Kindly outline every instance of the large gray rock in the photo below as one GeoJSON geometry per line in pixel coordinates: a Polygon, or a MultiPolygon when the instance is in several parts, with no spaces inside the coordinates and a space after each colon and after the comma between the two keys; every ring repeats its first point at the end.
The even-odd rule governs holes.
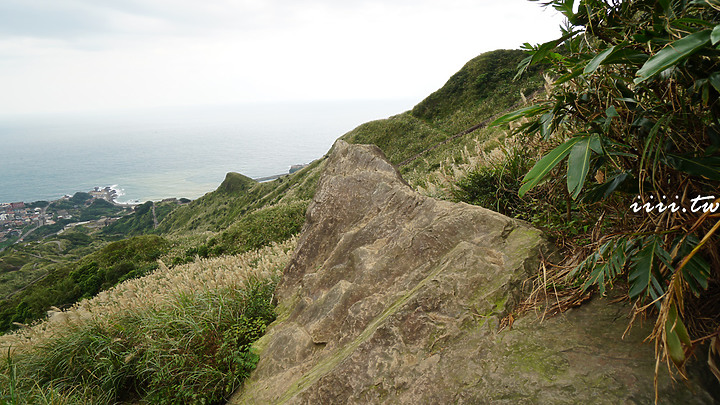
{"type": "MultiPolygon", "coordinates": [[[[653,386],[654,361],[651,347],[641,344],[645,332],[636,328],[627,340],[619,340],[627,321],[617,317],[624,309],[598,303],[539,324],[529,317],[516,322],[512,330],[497,333],[498,322],[522,297],[522,283],[537,267],[540,251],[546,247],[539,231],[523,223],[479,207],[436,200],[419,195],[407,185],[377,147],[336,142],[307,217],[294,258],[285,271],[277,292],[280,316],[256,345],[262,356],[257,368],[241,390],[231,399],[230,404],[308,403],[417,403],[650,403],[654,397],[653,386]]],[[[710,399],[705,392],[692,393],[661,378],[661,392],[672,394],[672,402],[707,403],[710,399]]]]}

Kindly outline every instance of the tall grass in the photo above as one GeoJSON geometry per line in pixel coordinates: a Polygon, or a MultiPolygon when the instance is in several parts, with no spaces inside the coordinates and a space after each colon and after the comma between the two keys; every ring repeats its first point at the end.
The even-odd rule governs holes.
{"type": "Polygon", "coordinates": [[[500,171],[512,163],[519,148],[517,140],[513,138],[506,138],[506,134],[489,133],[491,134],[482,134],[482,138],[469,139],[462,147],[451,151],[444,151],[444,156],[437,160],[438,164],[432,165],[428,162],[424,165],[428,169],[407,174],[409,183],[422,194],[436,198],[451,200],[458,200],[457,194],[458,184],[473,173],[485,170],[489,168],[496,168],[500,171]]]}
{"type": "Polygon", "coordinates": [[[454,200],[482,206],[511,217],[531,220],[533,208],[530,200],[519,197],[518,192],[522,184],[522,178],[529,168],[532,158],[529,152],[516,146],[509,148],[501,148],[503,154],[502,158],[490,160],[489,164],[473,169],[457,180],[451,192],[454,200]]]}
{"type": "Polygon", "coordinates": [[[251,349],[251,343],[262,335],[267,325],[275,318],[272,294],[281,270],[288,262],[295,243],[293,239],[286,242],[236,256],[226,256],[169,268],[160,262],[160,268],[148,276],[127,281],[89,300],[82,301],[69,310],[53,313],[49,320],[0,339],[0,348],[7,354],[0,375],[0,403],[21,404],[50,403],[56,404],[138,402],[165,404],[219,404],[237,388],[254,367],[258,359],[251,349]]]}

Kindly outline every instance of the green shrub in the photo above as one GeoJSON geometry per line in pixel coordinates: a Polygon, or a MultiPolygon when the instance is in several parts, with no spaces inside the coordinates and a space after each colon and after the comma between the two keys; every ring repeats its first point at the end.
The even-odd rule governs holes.
{"type": "Polygon", "coordinates": [[[522,177],[529,167],[529,161],[527,153],[515,148],[505,151],[505,158],[500,162],[481,167],[474,171],[470,172],[456,183],[452,193],[455,200],[484,207],[514,218],[530,220],[533,206],[528,199],[523,199],[518,196],[518,191],[522,183],[522,177]]]}
{"type": "Polygon", "coordinates": [[[156,260],[168,250],[169,244],[165,239],[154,235],[145,235],[110,243],[98,251],[74,263],[53,269],[48,276],[36,283],[30,285],[24,290],[9,299],[0,302],[0,331],[8,331],[12,326],[12,322],[27,323],[42,318],[50,306],[60,307],[72,304],[82,298],[88,298],[115,285],[120,281],[146,274],[157,267],[156,260]],[[20,312],[17,308],[20,303],[26,304],[20,312]]]}
{"type": "Polygon", "coordinates": [[[1,367],[0,383],[13,389],[12,393],[3,391],[0,399],[6,403],[33,403],[43,396],[56,395],[59,403],[111,404],[123,401],[142,401],[155,404],[222,404],[255,367],[259,357],[251,351],[251,344],[263,334],[267,325],[276,319],[272,300],[276,279],[259,279],[249,278],[241,289],[227,288],[190,294],[178,294],[170,303],[157,308],[125,312],[110,318],[69,325],[65,333],[48,339],[25,352],[9,356],[1,367]]]}
{"type": "Polygon", "coordinates": [[[0,258],[0,274],[2,273],[16,271],[26,264],[31,258],[25,257],[20,257],[16,255],[12,254],[6,254],[5,256],[0,258]]]}
{"type": "Polygon", "coordinates": [[[83,192],[77,192],[68,200],[70,201],[77,205],[79,205],[83,204],[92,199],[92,197],[89,193],[83,192]]]}
{"type": "Polygon", "coordinates": [[[76,222],[72,219],[62,219],[51,225],[47,225],[41,226],[31,233],[24,239],[27,241],[39,240],[45,237],[57,233],[63,229],[67,225],[71,223],[76,222]]]}
{"type": "MultiPolygon", "coordinates": [[[[684,365],[701,342],[715,337],[720,327],[720,307],[706,302],[717,302],[718,294],[712,283],[720,277],[720,257],[717,253],[718,223],[712,216],[693,210],[693,197],[705,196],[718,205],[716,193],[720,186],[720,61],[719,38],[720,9],[715,1],[582,1],[576,12],[571,0],[552,0],[543,4],[561,12],[568,19],[559,39],[534,46],[526,43],[527,56],[520,65],[520,71],[538,64],[547,66],[548,74],[556,79],[546,94],[531,105],[496,119],[496,125],[524,118],[517,129],[529,139],[548,139],[553,147],[526,174],[518,194],[522,195],[539,184],[562,184],[578,210],[595,210],[594,223],[611,219],[616,225],[608,235],[595,232],[594,240],[584,246],[585,259],[566,274],[569,281],[581,285],[580,295],[593,286],[602,294],[617,280],[627,281],[627,297],[635,303],[633,320],[641,313],[655,318],[655,326],[649,338],[655,341],[657,358],[675,366],[685,378],[684,365]]],[[[720,370],[710,362],[713,372],[720,378],[720,370]]]]}
{"type": "MultiPolygon", "coordinates": [[[[83,246],[87,246],[91,244],[93,240],[90,236],[82,232],[78,229],[74,229],[71,231],[65,232],[58,236],[58,239],[62,239],[66,240],[70,242],[70,246],[65,250],[69,250],[74,247],[83,246]]],[[[75,228],[81,228],[80,226],[75,228]]]]}
{"type": "Polygon", "coordinates": [[[218,236],[211,239],[206,243],[196,247],[187,248],[183,257],[176,257],[171,261],[175,265],[192,262],[197,255],[202,258],[215,257],[225,254],[237,254],[260,248],[275,242],[283,242],[299,232],[305,220],[305,214],[308,205],[308,201],[295,201],[289,203],[281,204],[260,209],[245,215],[218,236]]]}
{"type": "Polygon", "coordinates": [[[222,251],[235,254],[259,248],[268,245],[273,242],[281,242],[298,233],[304,223],[308,203],[304,201],[278,205],[255,211],[245,216],[221,234],[219,244],[222,251]]]}
{"type": "Polygon", "coordinates": [[[124,208],[115,205],[103,199],[93,199],[91,203],[80,211],[79,216],[79,220],[82,221],[96,220],[105,217],[109,217],[118,215],[124,212],[124,208]]]}

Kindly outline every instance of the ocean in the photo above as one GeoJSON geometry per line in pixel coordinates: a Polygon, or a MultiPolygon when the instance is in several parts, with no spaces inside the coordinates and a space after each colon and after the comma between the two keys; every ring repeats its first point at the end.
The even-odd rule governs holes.
{"type": "Polygon", "coordinates": [[[287,173],[291,165],[308,163],[323,156],[338,137],[367,121],[384,118],[408,110],[414,103],[409,100],[385,100],[381,101],[350,101],[256,104],[170,108],[97,114],[65,114],[6,117],[0,116],[0,202],[51,200],[80,191],[88,191],[96,187],[110,186],[119,191],[118,202],[140,202],[173,197],[194,199],[217,188],[228,172],[237,172],[253,178],[258,178],[287,173]]]}

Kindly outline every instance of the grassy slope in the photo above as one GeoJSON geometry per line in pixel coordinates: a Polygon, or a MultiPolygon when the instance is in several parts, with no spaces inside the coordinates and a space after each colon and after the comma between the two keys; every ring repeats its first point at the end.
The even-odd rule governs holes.
{"type": "MultiPolygon", "coordinates": [[[[324,158],[299,171],[270,182],[258,183],[241,174],[229,173],[218,189],[188,204],[173,207],[172,211],[161,205],[155,205],[160,222],[158,229],[152,229],[148,205],[118,222],[108,233],[118,230],[125,230],[130,234],[155,233],[175,243],[166,257],[168,263],[183,263],[193,260],[196,254],[205,257],[251,250],[273,241],[280,241],[299,231],[304,218],[303,212],[313,194],[323,166],[324,158]]],[[[511,107],[521,99],[520,93],[528,94],[540,87],[542,81],[537,74],[518,81],[512,81],[516,66],[523,56],[521,51],[498,50],[481,55],[470,61],[441,88],[409,111],[386,119],[368,122],[341,137],[352,143],[372,143],[379,146],[393,163],[399,163],[511,107]]],[[[401,171],[412,184],[423,185],[423,181],[446,160],[457,161],[463,159],[462,151],[478,140],[492,140],[485,143],[490,147],[497,144],[493,139],[503,135],[496,129],[482,128],[434,149],[402,167],[401,171]]],[[[71,269],[79,268],[87,260],[79,260],[69,267],[61,266],[65,278],[71,269]]],[[[28,258],[24,256],[22,265],[29,267],[28,258]]],[[[12,305],[18,305],[17,296],[12,305]]],[[[43,289],[51,287],[43,284],[43,289]]]]}
{"type": "Polygon", "coordinates": [[[12,322],[26,323],[39,318],[52,306],[67,306],[84,297],[89,297],[114,285],[119,281],[148,272],[156,267],[155,261],[168,249],[169,243],[164,239],[155,235],[143,235],[110,243],[77,261],[68,263],[59,263],[47,269],[47,273],[38,280],[4,299],[0,303],[0,331],[5,331],[10,327],[12,322]]]}
{"type": "Polygon", "coordinates": [[[156,232],[154,226],[155,226],[154,219],[161,221],[174,210],[178,208],[178,203],[174,201],[166,202],[157,202],[149,201],[134,208],[133,215],[128,215],[119,219],[105,228],[101,232],[102,236],[109,239],[118,238],[122,238],[156,232]],[[153,216],[153,207],[155,208],[153,216]]]}
{"type": "MultiPolygon", "coordinates": [[[[393,163],[397,164],[450,137],[486,120],[518,103],[521,99],[520,93],[527,95],[542,86],[542,79],[536,74],[527,76],[521,80],[512,81],[517,65],[524,56],[521,50],[499,50],[483,54],[471,60],[440,89],[429,96],[411,110],[389,118],[365,123],[340,138],[352,143],[369,143],[378,145],[393,163]]],[[[202,231],[221,232],[240,220],[243,216],[255,210],[276,204],[311,200],[325,159],[320,159],[302,170],[274,181],[259,184],[246,176],[230,172],[218,189],[172,212],[160,224],[158,231],[162,234],[181,234],[185,232],[202,231]]],[[[455,140],[434,150],[402,168],[403,174],[415,171],[419,176],[437,167],[438,162],[450,155],[460,156],[459,151],[472,139],[493,137],[498,135],[498,130],[482,129],[465,138],[455,140]]]]}
{"type": "MultiPolygon", "coordinates": [[[[204,250],[209,256],[226,253],[236,253],[256,248],[274,241],[281,241],[298,232],[304,219],[304,210],[313,195],[324,164],[323,158],[300,171],[270,182],[260,183],[236,173],[229,173],[218,189],[190,203],[163,213],[159,227],[151,230],[147,208],[141,210],[118,224],[139,233],[158,233],[161,237],[149,235],[136,239],[138,247],[121,245],[120,250],[137,253],[143,252],[140,246],[151,245],[157,246],[133,266],[142,271],[143,265],[161,254],[165,261],[193,259],[204,250]],[[148,237],[154,240],[140,240],[148,237]]],[[[489,149],[498,143],[495,139],[504,135],[499,130],[482,128],[433,149],[429,149],[511,107],[521,99],[520,93],[527,95],[541,86],[542,81],[537,74],[516,82],[511,80],[522,53],[518,51],[493,51],[471,60],[441,88],[410,111],[385,119],[364,124],[341,137],[352,143],[372,143],[379,146],[396,165],[428,149],[421,157],[402,166],[401,171],[411,183],[420,184],[444,162],[466,159],[464,150],[480,141],[489,149]]],[[[83,293],[85,287],[94,287],[115,274],[112,266],[130,258],[113,258],[113,252],[106,248],[50,275],[36,286],[47,291],[83,293]]],[[[16,313],[23,302],[16,295],[6,311],[16,313]]],[[[35,302],[42,301],[38,291],[31,292],[35,302]]],[[[7,267],[21,265],[17,263],[5,263],[7,267]]]]}
{"type": "Polygon", "coordinates": [[[160,224],[158,229],[159,233],[175,235],[190,232],[202,231],[221,232],[240,220],[245,215],[262,208],[278,204],[299,201],[308,201],[312,198],[322,167],[323,159],[319,159],[304,169],[270,182],[258,183],[247,177],[237,173],[228,173],[218,189],[172,212],[160,224]]]}
{"type": "MultiPolygon", "coordinates": [[[[483,54],[469,61],[462,69],[452,76],[442,88],[432,94],[409,111],[383,120],[374,121],[361,125],[341,138],[352,143],[370,143],[378,145],[393,163],[400,164],[428,148],[485,121],[521,101],[520,92],[527,96],[542,86],[542,79],[536,71],[517,81],[513,81],[517,65],[524,56],[523,52],[518,50],[498,50],[483,54]]],[[[411,181],[421,181],[422,177],[438,168],[441,162],[447,159],[461,159],[461,151],[476,140],[486,141],[503,135],[499,130],[482,128],[439,147],[402,166],[400,171],[411,181]]]]}
{"type": "Polygon", "coordinates": [[[0,348],[5,355],[0,361],[0,404],[104,404],[127,403],[170,404],[219,403],[237,387],[255,365],[258,357],[249,351],[249,343],[258,338],[274,317],[272,294],[277,277],[290,259],[296,240],[290,239],[284,243],[239,255],[205,260],[171,268],[161,265],[159,269],[146,277],[131,280],[61,313],[57,313],[47,322],[13,335],[0,336],[0,348]]]}

